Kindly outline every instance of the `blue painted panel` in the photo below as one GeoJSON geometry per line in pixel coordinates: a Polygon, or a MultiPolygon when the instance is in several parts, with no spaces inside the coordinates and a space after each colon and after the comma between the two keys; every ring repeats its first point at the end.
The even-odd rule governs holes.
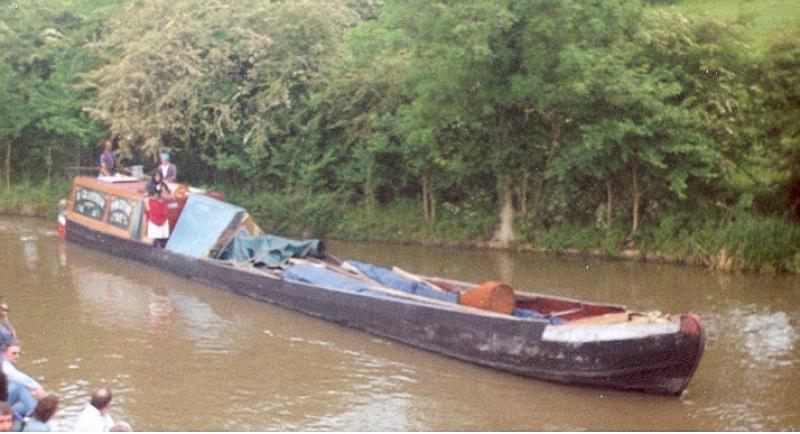
{"type": "Polygon", "coordinates": [[[245,209],[206,196],[197,194],[189,197],[181,214],[170,236],[166,249],[194,257],[208,257],[210,249],[215,245],[225,230],[239,215],[245,213],[245,209]]]}

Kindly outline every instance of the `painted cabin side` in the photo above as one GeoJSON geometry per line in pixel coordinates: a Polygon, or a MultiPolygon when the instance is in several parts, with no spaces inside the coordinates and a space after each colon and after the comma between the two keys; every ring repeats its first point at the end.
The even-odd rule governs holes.
{"type": "MultiPolygon", "coordinates": [[[[152,243],[146,236],[146,226],[145,201],[147,197],[147,181],[134,178],[121,178],[117,180],[113,177],[98,178],[86,177],[77,177],[73,179],[71,195],[64,212],[65,217],[95,230],[122,238],[133,240],[148,244],[152,243]]],[[[170,227],[174,228],[187,199],[186,188],[180,185],[174,185],[175,194],[167,199],[170,227]]],[[[221,198],[220,194],[212,194],[212,197],[221,198]]]]}

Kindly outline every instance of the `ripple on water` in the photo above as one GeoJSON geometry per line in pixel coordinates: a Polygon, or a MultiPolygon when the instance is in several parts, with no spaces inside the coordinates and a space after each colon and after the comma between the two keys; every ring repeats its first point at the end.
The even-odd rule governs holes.
{"type": "Polygon", "coordinates": [[[798,333],[790,321],[789,315],[783,311],[774,312],[756,313],[748,315],[743,318],[742,331],[744,335],[744,343],[750,358],[747,362],[750,366],[759,365],[766,362],[778,362],[785,366],[792,366],[791,356],[798,337],[798,333]]]}

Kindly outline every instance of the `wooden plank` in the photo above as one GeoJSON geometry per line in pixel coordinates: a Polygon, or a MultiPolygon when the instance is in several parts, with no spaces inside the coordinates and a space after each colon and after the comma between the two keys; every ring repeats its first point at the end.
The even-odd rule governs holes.
{"type": "Polygon", "coordinates": [[[611,324],[629,322],[629,312],[615,312],[617,313],[612,313],[587,317],[568,321],[564,326],[591,324],[601,325],[602,324],[611,324]]]}
{"type": "Polygon", "coordinates": [[[398,267],[395,266],[391,268],[393,272],[401,276],[413,281],[429,285],[433,288],[445,292],[454,292],[458,293],[460,291],[451,291],[444,288],[430,281],[424,279],[418,275],[408,272],[398,267]]]}

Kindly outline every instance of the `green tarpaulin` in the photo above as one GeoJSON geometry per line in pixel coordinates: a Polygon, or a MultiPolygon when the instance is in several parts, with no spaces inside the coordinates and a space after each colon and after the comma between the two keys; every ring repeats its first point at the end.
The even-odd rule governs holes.
{"type": "Polygon", "coordinates": [[[310,256],[322,259],[325,255],[324,241],[318,240],[293,240],[271,235],[251,236],[239,234],[231,238],[228,244],[217,257],[219,259],[235,261],[248,261],[256,265],[264,265],[272,267],[284,264],[291,258],[302,258],[310,256]]]}

